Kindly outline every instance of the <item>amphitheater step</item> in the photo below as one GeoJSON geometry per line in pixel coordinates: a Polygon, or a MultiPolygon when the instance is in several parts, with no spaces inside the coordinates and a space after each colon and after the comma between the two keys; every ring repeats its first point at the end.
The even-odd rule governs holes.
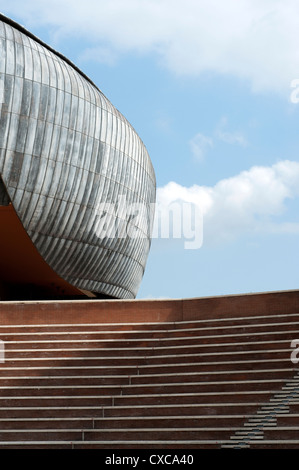
{"type": "MultiPolygon", "coordinates": [[[[292,341],[299,336],[299,315],[296,311],[258,314],[241,312],[205,318],[199,311],[199,318],[172,320],[161,314],[161,321],[104,322],[107,304],[99,301],[99,320],[71,323],[69,313],[64,317],[65,306],[53,303],[53,317],[48,315],[49,324],[39,323],[22,314],[23,324],[9,315],[0,321],[0,339],[5,343],[5,362],[0,364],[0,449],[181,449],[260,448],[299,448],[298,434],[299,399],[298,366],[291,361],[292,341]]],[[[120,308],[117,314],[120,320],[124,309],[121,302],[112,308],[120,308]]],[[[41,304],[40,308],[51,309],[51,304],[41,304]]],[[[126,310],[136,304],[127,303],[126,310]]],[[[28,309],[18,304],[16,309],[28,309]]],[[[89,308],[83,301],[82,309],[89,308]]]]}
{"type": "Polygon", "coordinates": [[[19,430],[26,429],[27,431],[43,429],[83,429],[87,430],[98,429],[102,430],[109,429],[134,429],[141,428],[146,429],[151,428],[155,429],[164,428],[170,430],[176,427],[183,428],[217,428],[222,429],[226,427],[230,427],[235,428],[243,425],[245,419],[249,417],[243,415],[215,417],[199,416],[169,416],[133,417],[129,416],[125,417],[110,418],[84,417],[59,417],[17,418],[12,417],[4,419],[0,419],[0,428],[2,431],[7,430],[19,430]]]}

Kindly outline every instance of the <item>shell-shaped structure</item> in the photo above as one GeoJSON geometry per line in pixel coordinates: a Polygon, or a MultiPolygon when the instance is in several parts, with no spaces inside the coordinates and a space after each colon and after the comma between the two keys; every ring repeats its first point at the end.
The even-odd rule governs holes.
{"type": "Polygon", "coordinates": [[[5,17],[0,16],[0,207],[11,204],[32,243],[45,262],[60,278],[81,291],[116,298],[135,298],[143,275],[150,247],[156,188],[155,173],[146,148],[131,125],[94,84],[69,61],[18,25],[5,17]],[[144,211],[143,217],[138,217],[123,207],[133,207],[137,204],[139,212],[144,211]],[[114,229],[122,227],[123,231],[114,229]]]}

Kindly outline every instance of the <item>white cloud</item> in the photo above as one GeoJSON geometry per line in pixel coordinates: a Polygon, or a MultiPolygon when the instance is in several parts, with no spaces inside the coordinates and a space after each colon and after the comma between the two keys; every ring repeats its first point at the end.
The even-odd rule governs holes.
{"type": "Polygon", "coordinates": [[[247,139],[245,137],[242,132],[236,131],[231,131],[227,130],[227,118],[222,118],[219,124],[216,129],[213,133],[213,137],[207,136],[201,133],[196,134],[189,142],[190,149],[193,156],[198,162],[202,162],[209,149],[213,148],[216,143],[220,141],[230,145],[238,145],[244,147],[248,145],[247,139]]]}
{"type": "Polygon", "coordinates": [[[201,161],[203,160],[206,153],[209,148],[213,147],[213,140],[210,138],[200,133],[199,133],[190,141],[189,145],[190,144],[191,151],[194,157],[197,161],[201,161]]]}
{"type": "Polygon", "coordinates": [[[237,132],[233,133],[226,131],[222,130],[218,130],[220,131],[217,131],[217,138],[222,141],[228,144],[232,145],[237,144],[244,147],[248,144],[245,138],[242,134],[237,132]]]}
{"type": "Polygon", "coordinates": [[[280,216],[285,215],[287,199],[299,197],[299,163],[285,160],[268,167],[256,166],[233,177],[222,180],[212,187],[194,185],[188,188],[172,182],[157,190],[157,204],[161,207],[166,207],[178,200],[189,202],[197,205],[203,214],[204,234],[204,244],[219,242],[234,239],[245,233],[299,233],[299,224],[292,222],[286,222],[279,219],[280,216]]]}
{"type": "Polygon", "coordinates": [[[246,147],[248,143],[245,137],[242,132],[236,131],[232,132],[227,130],[227,118],[222,118],[222,119],[215,132],[217,139],[231,145],[236,145],[234,144],[244,147],[246,147]]]}
{"type": "Polygon", "coordinates": [[[115,65],[117,61],[117,54],[110,48],[102,46],[98,46],[96,47],[88,48],[84,50],[84,52],[80,55],[79,60],[82,61],[88,61],[92,60],[92,61],[100,63],[111,66],[115,65]]]}
{"type": "Polygon", "coordinates": [[[159,111],[155,120],[155,125],[158,130],[164,134],[171,134],[173,131],[173,118],[168,114],[162,111],[159,111]]]}
{"type": "Polygon", "coordinates": [[[70,36],[86,38],[91,43],[91,47],[104,47],[120,53],[128,51],[145,52],[156,52],[167,67],[179,74],[198,75],[206,71],[237,76],[248,81],[253,90],[277,90],[289,95],[291,80],[298,78],[299,48],[299,30],[298,26],[299,4],[297,0],[128,0],[87,0],[83,1],[75,0],[26,0],[25,5],[23,0],[0,1],[0,9],[9,15],[21,17],[28,27],[45,25],[63,37],[70,36]]]}

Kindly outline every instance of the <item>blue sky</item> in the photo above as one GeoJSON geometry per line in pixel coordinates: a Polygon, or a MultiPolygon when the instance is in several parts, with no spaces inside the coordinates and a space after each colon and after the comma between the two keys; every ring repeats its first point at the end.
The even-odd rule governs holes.
{"type": "Polygon", "coordinates": [[[199,250],[185,250],[183,240],[154,240],[138,298],[179,298],[292,289],[298,289],[299,195],[299,104],[291,99],[293,81],[299,78],[299,3],[295,0],[149,0],[54,0],[50,2],[42,0],[0,0],[0,11],[24,26],[71,60],[88,75],[133,125],[146,145],[155,168],[157,179],[157,199],[159,204],[169,204],[179,198],[197,205],[203,213],[203,244],[199,250]]]}

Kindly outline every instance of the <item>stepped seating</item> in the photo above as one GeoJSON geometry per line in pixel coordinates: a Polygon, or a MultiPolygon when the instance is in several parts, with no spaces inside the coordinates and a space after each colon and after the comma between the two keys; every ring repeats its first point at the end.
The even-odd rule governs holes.
{"type": "Polygon", "coordinates": [[[8,314],[0,324],[0,338],[5,344],[5,363],[0,364],[0,449],[144,449],[251,448],[299,448],[299,368],[291,362],[291,342],[299,336],[299,313],[243,315],[238,316],[194,319],[181,321],[170,320],[108,323],[91,321],[86,323],[66,323],[63,315],[56,317],[55,323],[47,322],[17,324],[16,318],[10,323],[8,314]]]}

